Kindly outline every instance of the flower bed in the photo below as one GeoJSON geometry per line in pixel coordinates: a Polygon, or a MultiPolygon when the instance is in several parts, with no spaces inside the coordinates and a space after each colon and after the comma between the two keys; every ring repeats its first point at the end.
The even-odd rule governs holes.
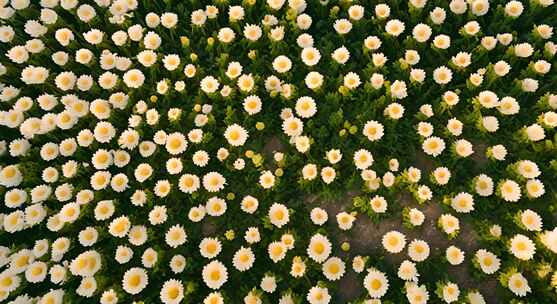
{"type": "Polygon", "coordinates": [[[0,0],[0,189],[0,303],[283,303],[557,303],[556,227],[557,145],[557,80],[553,29],[557,24],[554,0],[505,1],[471,0],[350,1],[304,0],[188,0],[0,0]]]}

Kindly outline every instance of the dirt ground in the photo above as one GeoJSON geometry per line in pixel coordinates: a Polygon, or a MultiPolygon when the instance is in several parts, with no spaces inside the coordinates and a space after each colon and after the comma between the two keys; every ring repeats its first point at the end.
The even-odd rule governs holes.
{"type": "MultiPolygon", "coordinates": [[[[479,248],[476,235],[470,223],[461,220],[461,229],[457,238],[453,240],[448,240],[447,236],[436,227],[437,218],[442,214],[442,209],[438,202],[429,202],[420,207],[408,193],[401,195],[400,200],[402,206],[417,206],[424,213],[426,218],[420,229],[410,230],[403,226],[401,216],[395,216],[382,220],[378,223],[374,223],[365,215],[359,215],[350,231],[340,231],[336,225],[335,215],[339,212],[348,210],[352,203],[352,198],[359,194],[356,192],[348,192],[342,200],[337,202],[330,202],[322,201],[315,197],[307,198],[311,204],[325,209],[329,215],[328,225],[336,232],[335,239],[337,247],[343,242],[349,242],[351,246],[350,252],[351,256],[359,255],[368,256],[375,253],[385,254],[381,244],[382,236],[393,229],[405,234],[408,242],[417,239],[424,240],[430,245],[431,255],[444,255],[447,247],[454,245],[464,250],[469,255],[473,254],[479,248]]],[[[494,277],[487,281],[479,282],[472,276],[469,270],[470,256],[467,256],[463,264],[449,267],[449,277],[460,286],[461,290],[472,288],[479,290],[488,303],[497,303],[497,298],[495,292],[498,280],[494,277]]],[[[346,274],[339,282],[339,286],[334,303],[346,303],[361,295],[364,291],[361,280],[349,266],[346,274]]],[[[397,268],[404,259],[409,259],[405,250],[398,254],[386,254],[384,261],[389,264],[390,268],[397,268]]]]}
{"type": "MultiPolygon", "coordinates": [[[[345,192],[341,199],[333,201],[322,200],[315,195],[307,195],[304,200],[312,207],[320,207],[326,210],[329,216],[328,226],[335,232],[333,236],[338,249],[343,242],[349,242],[351,246],[349,253],[351,257],[356,255],[369,256],[373,254],[385,254],[384,262],[388,264],[389,268],[397,268],[403,260],[408,259],[407,249],[396,255],[386,254],[381,244],[382,236],[393,229],[405,234],[408,242],[417,239],[424,240],[430,245],[431,255],[444,255],[447,247],[454,245],[464,250],[467,254],[465,262],[460,265],[449,267],[448,274],[452,281],[458,284],[461,289],[476,289],[481,292],[487,303],[498,303],[496,294],[497,278],[493,277],[486,281],[477,281],[470,272],[471,256],[479,247],[478,238],[471,224],[464,219],[460,221],[460,232],[457,238],[450,241],[445,234],[438,229],[436,223],[443,210],[438,201],[430,201],[420,206],[409,193],[401,193],[398,199],[401,209],[407,206],[419,208],[425,215],[425,220],[421,227],[410,230],[403,226],[402,219],[399,211],[388,218],[375,223],[366,215],[358,215],[352,229],[348,231],[339,230],[336,223],[335,215],[340,212],[349,210],[352,205],[352,199],[361,194],[358,190],[345,192]]],[[[347,265],[347,272],[339,282],[338,288],[334,298],[334,303],[347,303],[365,293],[361,280],[356,273],[352,270],[351,265],[347,265]]],[[[471,156],[476,165],[472,170],[479,171],[487,161],[485,155],[486,143],[474,143],[475,153],[471,156]]],[[[435,168],[435,164],[423,152],[416,152],[415,157],[415,166],[427,174],[435,168]]],[[[268,158],[272,158],[272,152],[284,150],[285,145],[278,138],[272,137],[264,148],[264,152],[268,158]]],[[[347,256],[342,252],[335,252],[340,256],[347,256]]],[[[430,295],[434,296],[431,290],[430,295]]]]}

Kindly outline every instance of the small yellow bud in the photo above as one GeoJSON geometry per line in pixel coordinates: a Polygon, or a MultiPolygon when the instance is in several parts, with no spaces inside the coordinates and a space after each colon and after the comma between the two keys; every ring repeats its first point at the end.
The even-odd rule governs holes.
{"type": "Polygon", "coordinates": [[[399,60],[401,69],[405,70],[409,68],[409,64],[405,61],[407,60],[401,59],[399,60]]]}
{"type": "Polygon", "coordinates": [[[264,122],[257,122],[256,125],[256,129],[260,131],[264,129],[265,127],[265,126],[264,122]]]}
{"type": "Polygon", "coordinates": [[[234,230],[230,229],[225,232],[225,235],[226,239],[230,241],[234,239],[235,238],[235,234],[234,230]]]}
{"type": "Polygon", "coordinates": [[[348,95],[349,91],[349,89],[343,85],[344,86],[340,86],[338,90],[340,94],[341,93],[343,95],[348,95]]]}
{"type": "Polygon", "coordinates": [[[347,251],[351,250],[350,249],[350,243],[346,242],[343,242],[341,245],[341,249],[346,252],[347,251]]]}
{"type": "Polygon", "coordinates": [[[259,154],[255,154],[254,156],[253,154],[252,160],[255,165],[258,166],[261,164],[263,159],[261,155],[259,154]]]}
{"type": "Polygon", "coordinates": [[[339,136],[343,137],[344,136],[346,135],[347,131],[346,129],[343,129],[339,131],[339,136]]]}
{"type": "Polygon", "coordinates": [[[187,47],[189,46],[190,42],[189,38],[186,36],[181,36],[180,39],[182,46],[187,47]]]}

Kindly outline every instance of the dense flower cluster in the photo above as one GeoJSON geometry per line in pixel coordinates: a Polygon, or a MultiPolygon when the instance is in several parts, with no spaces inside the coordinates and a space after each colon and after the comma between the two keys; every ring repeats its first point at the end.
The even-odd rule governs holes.
{"type": "Polygon", "coordinates": [[[555,190],[557,186],[557,78],[554,65],[557,48],[553,32],[557,22],[553,0],[387,0],[383,3],[354,0],[189,0],[0,0],[0,197],[0,303],[204,303],[280,303],[473,303],[500,302],[557,303],[557,227],[555,190]]]}

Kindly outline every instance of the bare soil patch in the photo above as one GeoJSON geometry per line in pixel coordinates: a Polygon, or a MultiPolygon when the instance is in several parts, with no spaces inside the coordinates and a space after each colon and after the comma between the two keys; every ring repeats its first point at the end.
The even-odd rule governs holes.
{"type": "MultiPolygon", "coordinates": [[[[454,245],[464,250],[467,254],[465,262],[458,266],[449,267],[448,274],[451,279],[460,286],[462,290],[471,288],[480,290],[488,303],[497,303],[496,289],[498,280],[494,278],[480,282],[473,278],[470,269],[472,256],[479,247],[478,237],[470,223],[461,218],[461,229],[457,239],[449,240],[445,234],[437,228],[437,221],[443,210],[439,202],[433,201],[420,205],[407,193],[400,194],[399,200],[401,207],[410,206],[420,209],[425,215],[425,220],[421,227],[409,229],[404,226],[399,212],[394,212],[390,218],[382,219],[377,223],[373,222],[367,215],[358,215],[352,229],[348,231],[340,231],[337,226],[336,219],[336,214],[343,211],[349,211],[352,206],[352,199],[356,196],[361,194],[357,191],[348,191],[339,201],[325,201],[314,195],[306,196],[305,201],[312,206],[320,207],[326,210],[329,216],[328,226],[330,231],[336,231],[332,237],[337,249],[344,242],[350,242],[350,256],[360,255],[365,256],[384,255],[385,268],[397,269],[402,261],[409,258],[406,250],[398,254],[386,254],[382,246],[381,241],[384,234],[392,230],[396,230],[405,234],[408,242],[417,239],[424,240],[430,245],[431,255],[444,255],[447,247],[454,245]]],[[[347,265],[347,273],[338,283],[338,289],[335,295],[335,303],[347,303],[365,292],[361,280],[356,273],[352,270],[350,261],[347,265]]],[[[336,255],[342,257],[349,255],[339,250],[336,255]]],[[[423,164],[423,166],[432,167],[432,164],[423,164]]]]}

